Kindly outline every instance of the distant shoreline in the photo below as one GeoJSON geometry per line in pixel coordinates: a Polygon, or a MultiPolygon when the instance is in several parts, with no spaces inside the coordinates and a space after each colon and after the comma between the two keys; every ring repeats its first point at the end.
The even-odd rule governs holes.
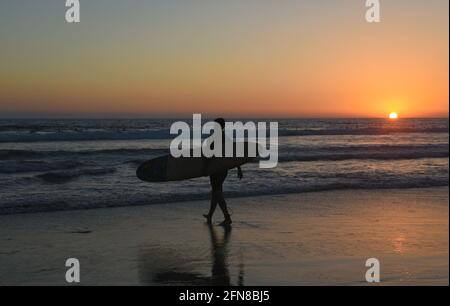
{"type": "MultiPolygon", "coordinates": [[[[192,118],[188,116],[171,117],[169,116],[154,117],[140,116],[99,116],[95,115],[96,116],[76,116],[74,117],[70,116],[64,117],[66,116],[24,116],[0,117],[0,121],[7,120],[188,120],[192,118]]],[[[314,116],[298,117],[276,116],[272,117],[268,116],[242,116],[225,115],[227,118],[244,120],[245,119],[267,119],[290,120],[367,120],[388,120],[388,117],[378,116],[363,116],[359,117],[347,116],[314,116]]],[[[418,116],[402,117],[397,120],[409,120],[433,119],[442,120],[449,120],[449,115],[423,116],[418,116]]],[[[215,115],[206,115],[205,118],[215,118],[215,115]]]]}

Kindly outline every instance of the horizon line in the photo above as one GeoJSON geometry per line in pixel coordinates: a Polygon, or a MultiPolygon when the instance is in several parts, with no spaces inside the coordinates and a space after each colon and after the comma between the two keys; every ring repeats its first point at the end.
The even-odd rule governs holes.
{"type": "MultiPolygon", "coordinates": [[[[0,120],[146,120],[157,119],[161,120],[178,119],[192,119],[192,116],[119,116],[103,115],[95,116],[84,115],[76,116],[68,116],[60,115],[56,116],[15,116],[0,117],[0,120]]],[[[253,115],[245,116],[221,115],[226,118],[235,119],[279,119],[283,120],[308,119],[312,120],[331,119],[341,119],[345,120],[358,119],[384,119],[389,120],[388,116],[313,116],[257,116],[253,115]]],[[[401,116],[395,120],[410,119],[449,119],[449,114],[444,115],[426,116],[401,116]]],[[[216,115],[202,115],[202,118],[209,119],[218,117],[216,115]]]]}

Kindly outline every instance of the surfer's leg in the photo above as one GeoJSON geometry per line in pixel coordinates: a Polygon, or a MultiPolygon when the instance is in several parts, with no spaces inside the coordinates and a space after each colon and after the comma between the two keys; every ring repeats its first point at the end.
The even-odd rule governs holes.
{"type": "Polygon", "coordinates": [[[221,191],[219,197],[218,202],[219,206],[221,209],[223,213],[225,220],[220,224],[223,225],[231,225],[232,223],[231,217],[228,211],[227,204],[224,197],[222,192],[221,191]]]}
{"type": "Polygon", "coordinates": [[[218,192],[220,189],[220,179],[221,178],[214,174],[210,176],[210,182],[212,190],[211,194],[211,198],[210,207],[208,214],[203,215],[207,220],[208,223],[211,223],[211,220],[217,206],[219,198],[218,197],[218,192]]]}
{"type": "Polygon", "coordinates": [[[211,195],[210,209],[209,210],[208,214],[206,214],[202,215],[206,218],[208,223],[211,223],[212,219],[212,217],[216,209],[218,201],[217,200],[217,196],[215,195],[215,191],[213,191],[211,195]]]}
{"type": "Polygon", "coordinates": [[[223,192],[223,184],[228,174],[228,171],[224,171],[226,172],[223,172],[218,175],[219,179],[218,186],[217,198],[219,206],[221,209],[225,218],[225,220],[220,224],[226,226],[231,225],[232,222],[231,217],[228,211],[227,204],[224,197],[223,192]]]}

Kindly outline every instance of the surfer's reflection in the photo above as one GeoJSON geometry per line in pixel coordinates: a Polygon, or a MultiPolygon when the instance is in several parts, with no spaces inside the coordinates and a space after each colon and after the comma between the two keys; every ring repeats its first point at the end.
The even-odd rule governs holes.
{"type": "Polygon", "coordinates": [[[229,286],[231,285],[227,260],[228,254],[227,246],[230,238],[232,228],[229,226],[224,226],[224,232],[223,239],[219,239],[216,231],[214,227],[210,224],[208,224],[209,231],[211,240],[212,270],[212,285],[219,286],[229,286]]]}
{"type": "MultiPolygon", "coordinates": [[[[189,253],[185,250],[176,252],[167,250],[163,250],[148,252],[141,259],[141,267],[140,269],[141,281],[151,284],[161,284],[207,286],[233,286],[230,276],[228,258],[228,244],[230,240],[232,229],[231,227],[215,227],[212,225],[206,225],[208,231],[211,244],[211,276],[205,276],[202,274],[194,271],[198,266],[199,260],[186,258],[183,254],[189,253]],[[223,235],[220,234],[223,228],[223,235]]],[[[240,286],[244,286],[244,278],[243,263],[239,267],[236,285],[240,286]]]]}

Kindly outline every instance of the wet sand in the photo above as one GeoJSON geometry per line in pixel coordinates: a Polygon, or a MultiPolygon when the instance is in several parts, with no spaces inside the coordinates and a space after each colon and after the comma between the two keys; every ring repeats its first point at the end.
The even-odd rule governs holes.
{"type": "MultiPolygon", "coordinates": [[[[378,258],[381,264],[381,285],[449,285],[449,198],[448,187],[442,188],[364,191],[339,191],[232,199],[228,201],[234,213],[234,224],[229,230],[216,225],[208,227],[200,215],[208,210],[208,203],[204,201],[133,207],[18,215],[0,216],[1,231],[0,240],[0,285],[65,285],[66,258],[78,258],[81,264],[81,285],[365,285],[366,262],[367,258],[378,258]]],[[[219,222],[221,217],[218,210],[215,222],[219,222]]]]}

